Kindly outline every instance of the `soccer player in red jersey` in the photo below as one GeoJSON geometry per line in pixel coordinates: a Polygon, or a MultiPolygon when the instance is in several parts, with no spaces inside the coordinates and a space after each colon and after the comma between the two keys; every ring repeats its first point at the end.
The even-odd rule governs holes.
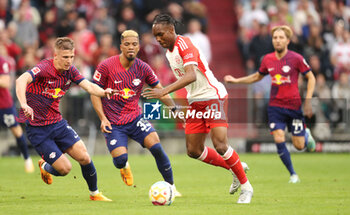
{"type": "MultiPolygon", "coordinates": [[[[139,38],[138,33],[132,30],[127,30],[122,33],[120,46],[121,54],[106,59],[99,64],[94,74],[93,81],[101,87],[115,89],[116,93],[110,100],[93,96],[91,98],[95,110],[101,121],[101,129],[106,139],[106,143],[112,157],[115,167],[119,169],[123,180],[130,187],[133,183],[133,178],[130,166],[128,162],[128,137],[133,139],[149,150],[154,157],[159,171],[162,175],[164,180],[174,186],[175,196],[181,195],[176,189],[173,178],[173,174],[170,161],[162,147],[157,133],[150,123],[144,119],[141,109],[138,104],[144,84],[147,84],[152,87],[161,89],[162,87],[157,77],[150,66],[136,57],[139,50],[139,38]]],[[[162,102],[168,106],[175,107],[173,100],[168,94],[162,98],[162,102]]]]}
{"type": "Polygon", "coordinates": [[[233,172],[233,182],[229,190],[231,194],[235,193],[241,185],[241,192],[239,197],[237,203],[250,203],[253,195],[253,188],[250,183],[237,153],[228,143],[227,132],[228,125],[226,116],[227,100],[228,96],[225,88],[222,83],[218,82],[211,71],[205,58],[200,49],[193,44],[189,38],[176,34],[175,29],[175,20],[167,14],[160,14],[155,17],[152,28],[153,34],[158,42],[162,47],[167,49],[166,56],[175,75],[178,80],[164,88],[144,89],[143,96],[147,98],[160,98],[170,93],[185,87],[187,91],[187,99],[191,107],[191,111],[199,116],[203,114],[207,111],[212,111],[220,113],[221,117],[218,118],[212,117],[187,117],[185,127],[187,154],[191,157],[211,165],[222,167],[233,172]],[[209,147],[205,146],[205,139],[210,131],[211,137],[215,150],[209,147]]]}
{"type": "Polygon", "coordinates": [[[72,82],[80,86],[89,93],[101,97],[112,95],[112,90],[108,89],[104,90],[87,80],[81,75],[76,67],[72,65],[74,57],[74,41],[66,37],[56,38],[53,59],[45,59],[40,62],[32,69],[22,74],[16,81],[16,93],[21,106],[20,119],[26,123],[26,129],[28,138],[42,159],[38,161],[43,181],[48,184],[52,184],[52,175],[59,176],[65,176],[70,172],[72,165],[64,153],[68,154],[80,164],[83,176],[87,183],[89,188],[91,200],[100,201],[112,201],[100,193],[97,187],[97,175],[96,170],[92,161],[83,142],[78,135],[62,116],[59,110],[59,102],[69,88],[72,82]]]}
{"type": "Polygon", "coordinates": [[[23,134],[22,127],[18,123],[16,119],[17,112],[14,105],[9,89],[11,87],[10,72],[10,66],[4,57],[0,56],[0,126],[5,126],[10,129],[13,135],[15,136],[17,145],[19,148],[25,160],[25,170],[28,174],[34,172],[34,166],[32,160],[29,155],[27,143],[23,134]]]}
{"type": "Polygon", "coordinates": [[[289,26],[276,26],[271,30],[272,37],[272,41],[275,51],[264,56],[260,66],[259,71],[251,75],[239,78],[235,78],[230,75],[224,77],[225,82],[230,83],[239,84],[237,83],[250,84],[259,81],[266,75],[270,75],[272,81],[269,105],[268,110],[269,126],[277,147],[277,152],[290,174],[290,183],[298,183],[300,180],[293,167],[290,154],[285,144],[285,126],[292,134],[292,139],[293,145],[299,150],[303,150],[306,146],[309,151],[315,151],[315,142],[308,128],[306,128],[305,121],[301,107],[302,102],[299,94],[298,85],[298,77],[300,72],[308,81],[307,90],[304,107],[304,112],[307,117],[312,117],[311,99],[315,86],[315,78],[309,66],[303,57],[297,53],[288,50],[288,45],[293,33],[289,26]]]}

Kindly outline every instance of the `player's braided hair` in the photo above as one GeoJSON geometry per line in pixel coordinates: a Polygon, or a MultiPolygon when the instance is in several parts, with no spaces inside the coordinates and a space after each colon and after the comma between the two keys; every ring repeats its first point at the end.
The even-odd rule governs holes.
{"type": "Polygon", "coordinates": [[[175,27],[179,22],[177,21],[171,16],[170,15],[165,13],[161,13],[161,14],[156,15],[153,21],[153,24],[169,24],[174,26],[175,27]]]}

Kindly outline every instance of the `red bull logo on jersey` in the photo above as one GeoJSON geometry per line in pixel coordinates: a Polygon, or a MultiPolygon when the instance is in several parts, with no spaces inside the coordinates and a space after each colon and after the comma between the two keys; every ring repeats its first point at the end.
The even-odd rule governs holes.
{"type": "Polygon", "coordinates": [[[65,91],[64,91],[59,88],[52,89],[46,88],[44,92],[42,93],[45,94],[46,94],[53,97],[54,98],[59,98],[64,96],[65,95],[65,91]]]}
{"type": "Polygon", "coordinates": [[[287,83],[291,83],[290,76],[282,76],[281,74],[277,74],[274,76],[272,76],[272,83],[279,85],[287,83]]]}
{"type": "Polygon", "coordinates": [[[123,90],[116,91],[118,92],[116,94],[124,98],[125,99],[127,99],[136,95],[136,92],[128,88],[124,88],[123,90]]]}

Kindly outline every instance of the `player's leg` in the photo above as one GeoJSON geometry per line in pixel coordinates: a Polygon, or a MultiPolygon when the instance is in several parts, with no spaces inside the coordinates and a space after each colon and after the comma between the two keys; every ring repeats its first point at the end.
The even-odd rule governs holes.
{"type": "Polygon", "coordinates": [[[238,189],[241,184],[242,191],[241,195],[244,194],[244,198],[239,197],[239,202],[249,203],[253,193],[253,189],[246,175],[238,154],[236,152],[228,143],[227,132],[227,127],[223,126],[219,126],[211,128],[211,138],[214,146],[218,153],[220,154],[232,173],[238,178],[239,184],[236,181],[234,176],[234,181],[230,188],[230,192],[231,194],[235,193],[238,189]]]}
{"type": "Polygon", "coordinates": [[[128,152],[127,148],[128,142],[128,135],[126,134],[127,126],[125,125],[118,126],[112,125],[112,129],[111,132],[113,133],[106,133],[104,134],[106,141],[108,149],[113,159],[113,162],[114,166],[120,170],[120,174],[123,181],[126,185],[131,186],[133,183],[133,176],[130,165],[128,161],[128,152]]]}
{"type": "Polygon", "coordinates": [[[315,151],[316,146],[315,141],[311,134],[310,129],[306,128],[305,120],[304,118],[301,110],[290,110],[290,114],[292,115],[292,119],[288,126],[289,131],[292,133],[292,142],[296,149],[301,150],[305,148],[307,148],[307,150],[311,152],[315,151]]]}
{"type": "Polygon", "coordinates": [[[96,201],[112,201],[100,193],[97,186],[97,172],[93,162],[90,157],[85,146],[85,145],[82,140],[80,140],[64,151],[68,154],[80,164],[83,177],[87,183],[90,193],[90,199],[96,201]]]}
{"type": "Polygon", "coordinates": [[[171,165],[170,161],[161,144],[160,145],[160,140],[158,134],[154,131],[153,131],[144,138],[144,142],[143,144],[151,153],[155,159],[159,171],[162,175],[164,180],[170,184],[174,184],[173,174],[171,165]]]}
{"type": "Polygon", "coordinates": [[[217,152],[216,150],[205,145],[205,141],[208,134],[210,130],[206,126],[204,121],[198,120],[187,119],[186,124],[185,130],[186,136],[186,141],[187,155],[192,158],[197,159],[205,163],[216,166],[222,167],[229,170],[229,167],[223,159],[217,152]]]}
{"type": "Polygon", "coordinates": [[[15,119],[16,113],[15,107],[11,107],[11,108],[4,109],[0,109],[0,126],[3,125],[9,128],[14,136],[15,136],[17,145],[21,152],[25,161],[25,172],[30,173],[34,172],[34,166],[32,160],[29,155],[28,151],[28,147],[27,143],[23,134],[23,131],[21,127],[15,119]]]}
{"type": "Polygon", "coordinates": [[[17,146],[18,146],[22,154],[25,161],[25,170],[27,173],[31,173],[34,172],[34,166],[32,160],[29,155],[27,141],[26,141],[24,136],[22,127],[18,124],[15,126],[10,128],[11,132],[12,132],[16,139],[17,146]]]}
{"type": "Polygon", "coordinates": [[[290,154],[286,146],[285,138],[285,134],[284,130],[280,129],[275,129],[277,130],[272,131],[272,134],[277,148],[277,152],[282,162],[290,173],[290,183],[295,183],[299,182],[299,179],[294,169],[291,158],[290,154]]]}

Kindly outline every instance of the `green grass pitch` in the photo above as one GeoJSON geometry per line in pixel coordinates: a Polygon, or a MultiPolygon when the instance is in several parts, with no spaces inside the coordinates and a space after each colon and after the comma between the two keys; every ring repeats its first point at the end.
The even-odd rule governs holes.
{"type": "MultiPolygon", "coordinates": [[[[62,215],[91,214],[97,215],[112,214],[124,215],[137,214],[143,215],[174,214],[178,215],[189,214],[277,214],[281,215],[298,214],[323,214],[327,215],[336,214],[350,214],[350,154],[314,154],[304,153],[292,155],[294,166],[302,182],[298,184],[288,184],[289,175],[276,154],[242,154],[241,159],[247,162],[250,167],[248,176],[254,188],[254,196],[250,205],[236,205],[238,195],[229,195],[228,190],[232,180],[231,174],[224,169],[207,165],[183,155],[174,155],[170,156],[174,172],[176,186],[184,196],[176,199],[171,206],[153,206],[148,198],[148,190],[153,183],[161,179],[154,160],[150,153],[143,155],[130,155],[129,159],[134,175],[135,186],[127,187],[122,181],[109,156],[98,156],[92,157],[97,168],[99,189],[114,202],[90,202],[87,186],[82,177],[80,167],[76,162],[72,162],[73,166],[72,171],[66,177],[54,177],[53,185],[47,185],[42,182],[37,166],[34,174],[25,174],[22,159],[18,157],[0,157],[0,215],[17,214],[58,214],[62,215]]],[[[35,163],[39,157],[34,157],[35,163]]]]}

